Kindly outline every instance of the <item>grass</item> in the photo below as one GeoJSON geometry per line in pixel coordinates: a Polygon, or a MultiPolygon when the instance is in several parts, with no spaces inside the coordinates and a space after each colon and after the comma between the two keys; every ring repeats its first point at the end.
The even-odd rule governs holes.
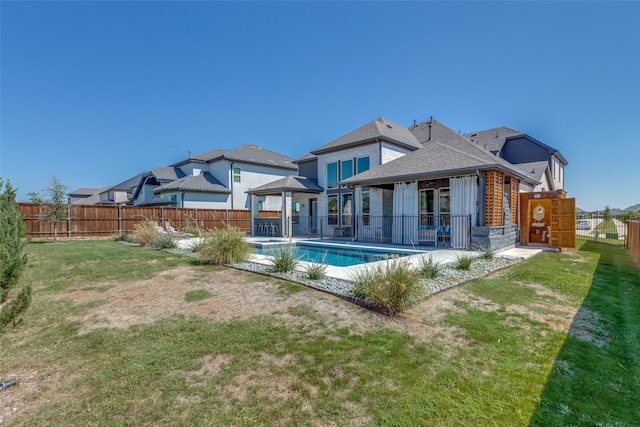
{"type": "Polygon", "coordinates": [[[253,246],[245,240],[246,234],[240,230],[232,227],[227,227],[214,231],[211,235],[206,237],[203,244],[197,247],[197,252],[201,260],[205,263],[220,265],[239,263],[247,261],[253,250],[253,246]]]}
{"type": "MultiPolygon", "coordinates": [[[[415,333],[421,322],[406,323],[403,318],[383,324],[375,317],[357,317],[362,309],[318,293],[316,299],[296,302],[288,308],[274,306],[272,314],[221,321],[177,313],[151,324],[138,324],[127,329],[103,328],[80,334],[81,316],[106,302],[101,299],[75,303],[64,294],[86,286],[119,285],[125,293],[131,281],[150,278],[170,268],[183,265],[205,273],[211,268],[167,253],[105,241],[97,242],[74,241],[59,244],[29,244],[29,264],[24,279],[33,283],[33,302],[20,324],[0,337],[0,369],[3,373],[38,374],[3,393],[3,399],[12,399],[12,393],[25,393],[25,402],[8,424],[36,426],[97,425],[371,425],[489,425],[514,426],[587,425],[634,426],[640,417],[640,272],[625,249],[582,241],[578,250],[563,254],[543,253],[489,279],[483,279],[429,298],[426,303],[449,296],[454,309],[416,310],[411,316],[427,325],[423,334],[415,333]],[[569,325],[577,309],[591,313],[590,324],[604,342],[568,333],[560,319],[563,315],[569,325]],[[336,311],[347,311],[369,325],[365,328],[336,316],[336,311]]],[[[244,286],[272,286],[275,279],[256,281],[250,274],[244,286]]],[[[315,292],[282,292],[282,302],[315,292]]],[[[286,290],[287,281],[277,281],[286,290]]]]}
{"type": "Polygon", "coordinates": [[[209,291],[205,289],[195,289],[197,290],[188,291],[185,295],[185,301],[190,302],[198,301],[210,298],[214,295],[209,291]]]}
{"type": "Polygon", "coordinates": [[[464,255],[456,254],[456,259],[454,264],[456,269],[461,270],[470,270],[472,265],[475,258],[473,255],[464,255]]]}
{"type": "Polygon", "coordinates": [[[297,249],[287,248],[275,248],[274,251],[273,256],[271,256],[269,260],[275,272],[289,272],[294,271],[300,262],[299,257],[300,259],[297,249]]]}

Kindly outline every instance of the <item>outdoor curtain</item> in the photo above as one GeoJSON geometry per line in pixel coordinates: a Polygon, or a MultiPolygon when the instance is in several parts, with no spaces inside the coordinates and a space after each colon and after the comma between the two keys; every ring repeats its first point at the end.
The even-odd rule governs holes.
{"type": "Polygon", "coordinates": [[[354,212],[357,223],[356,225],[357,235],[358,240],[362,239],[363,234],[362,230],[363,226],[362,215],[362,187],[358,185],[353,188],[353,200],[352,202],[354,206],[354,212]]]}
{"type": "Polygon", "coordinates": [[[467,247],[470,242],[470,227],[476,227],[476,212],[478,188],[477,181],[477,175],[470,175],[450,178],[451,204],[451,246],[454,248],[460,248],[467,247]]]}
{"type": "Polygon", "coordinates": [[[400,182],[394,184],[393,203],[393,227],[392,242],[396,244],[410,244],[417,245],[418,223],[418,183],[414,181],[409,183],[400,182]]]}

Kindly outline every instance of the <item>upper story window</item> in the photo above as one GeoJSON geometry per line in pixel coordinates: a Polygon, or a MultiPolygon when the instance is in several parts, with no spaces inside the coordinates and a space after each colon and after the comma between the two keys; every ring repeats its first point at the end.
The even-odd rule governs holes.
{"type": "Polygon", "coordinates": [[[234,167],[233,170],[233,182],[241,183],[241,168],[238,168],[234,167]]]}
{"type": "Polygon", "coordinates": [[[338,172],[338,162],[327,163],[327,188],[337,188],[339,179],[338,172]]]}
{"type": "Polygon", "coordinates": [[[258,211],[260,211],[264,210],[264,202],[262,201],[258,201],[258,205],[257,207],[258,211]]]}
{"type": "Polygon", "coordinates": [[[341,175],[340,180],[344,180],[352,176],[353,176],[353,160],[344,160],[340,162],[341,164],[341,175]]]}
{"type": "Polygon", "coordinates": [[[367,157],[360,157],[356,159],[356,174],[358,174],[366,171],[369,170],[370,166],[370,160],[369,156],[365,156],[367,157]]]}

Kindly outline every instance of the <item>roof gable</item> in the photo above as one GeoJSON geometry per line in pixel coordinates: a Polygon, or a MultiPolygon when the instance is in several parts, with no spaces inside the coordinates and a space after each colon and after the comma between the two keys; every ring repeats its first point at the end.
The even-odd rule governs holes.
{"type": "Polygon", "coordinates": [[[381,139],[394,144],[415,150],[420,148],[421,146],[417,139],[407,128],[403,126],[381,117],[339,138],[312,151],[311,153],[316,155],[348,148],[381,139]]]}
{"type": "Polygon", "coordinates": [[[464,134],[464,136],[481,147],[495,154],[500,152],[508,137],[522,135],[522,132],[506,127],[501,127],[464,134]]]}
{"type": "Polygon", "coordinates": [[[261,195],[280,193],[284,191],[291,192],[320,193],[324,191],[315,181],[305,177],[295,176],[288,176],[249,190],[247,193],[261,195]]]}
{"type": "Polygon", "coordinates": [[[219,149],[215,149],[193,156],[188,160],[183,161],[179,164],[184,164],[192,161],[209,163],[222,160],[235,161],[293,170],[297,170],[297,166],[293,163],[294,159],[276,152],[264,148],[253,144],[246,144],[229,150],[219,149]]]}

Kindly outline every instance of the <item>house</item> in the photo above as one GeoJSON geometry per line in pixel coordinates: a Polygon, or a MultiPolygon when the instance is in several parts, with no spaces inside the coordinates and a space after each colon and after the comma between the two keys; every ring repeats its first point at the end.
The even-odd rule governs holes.
{"type": "Polygon", "coordinates": [[[98,203],[100,199],[100,193],[109,187],[103,188],[80,188],[68,193],[69,201],[70,205],[94,205],[98,203]]]}
{"type": "Polygon", "coordinates": [[[117,185],[105,188],[100,193],[99,204],[103,205],[116,204],[116,205],[123,204],[132,204],[133,193],[139,184],[143,174],[139,174],[117,185]]]}
{"type": "Polygon", "coordinates": [[[519,193],[547,186],[546,190],[563,188],[564,172],[552,173],[557,164],[562,171],[567,162],[559,152],[522,133],[506,128],[463,135],[432,119],[407,128],[384,118],[379,118],[323,146],[296,160],[300,174],[308,185],[297,189],[283,185],[260,186],[249,190],[250,195],[281,195],[286,210],[284,215],[292,221],[282,220],[281,235],[316,235],[337,238],[347,238],[364,242],[385,242],[406,245],[445,245],[458,248],[481,245],[497,248],[511,246],[519,241],[519,193]],[[530,155],[518,155],[518,148],[530,150],[530,155]]]}
{"type": "MultiPolygon", "coordinates": [[[[282,177],[296,174],[298,169],[292,158],[283,155],[252,144],[246,144],[229,150],[216,149],[205,152],[165,167],[157,168],[142,174],[132,196],[134,205],[152,205],[161,203],[166,205],[189,208],[234,209],[249,210],[249,196],[245,193],[249,188],[274,181],[282,177]]],[[[281,206],[281,198],[264,196],[257,200],[259,210],[279,210],[281,206]]]]}

